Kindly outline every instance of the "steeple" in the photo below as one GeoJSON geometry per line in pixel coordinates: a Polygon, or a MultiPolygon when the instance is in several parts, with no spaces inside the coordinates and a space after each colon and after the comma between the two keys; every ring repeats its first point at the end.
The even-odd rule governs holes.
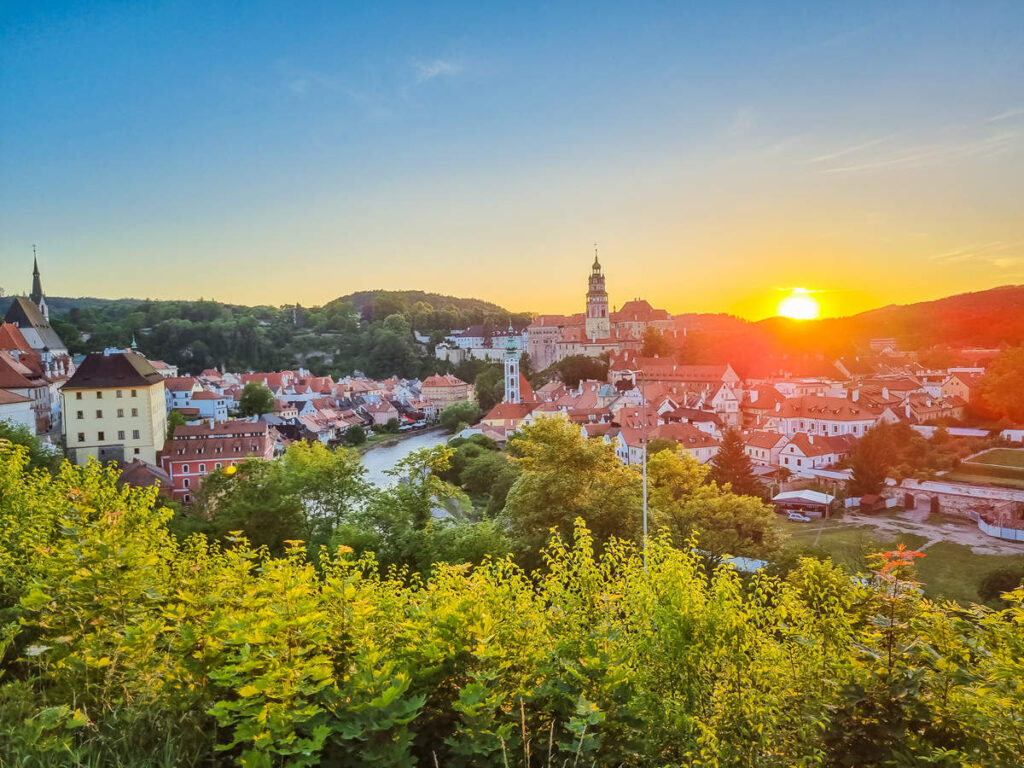
{"type": "Polygon", "coordinates": [[[37,305],[41,303],[43,296],[37,258],[36,247],[37,246],[33,245],[33,276],[32,291],[28,297],[37,305]]]}
{"type": "Polygon", "coordinates": [[[504,355],[504,370],[505,376],[504,401],[510,403],[521,403],[520,364],[520,352],[513,326],[510,319],[506,344],[506,351],[504,355]]]}

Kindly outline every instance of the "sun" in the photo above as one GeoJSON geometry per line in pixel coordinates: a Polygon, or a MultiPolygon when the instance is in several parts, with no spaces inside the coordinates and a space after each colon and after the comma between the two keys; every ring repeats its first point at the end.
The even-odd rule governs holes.
{"type": "Polygon", "coordinates": [[[794,288],[787,297],[780,302],[777,308],[778,315],[799,320],[806,320],[818,318],[820,311],[819,303],[813,298],[808,290],[803,288],[794,288]]]}

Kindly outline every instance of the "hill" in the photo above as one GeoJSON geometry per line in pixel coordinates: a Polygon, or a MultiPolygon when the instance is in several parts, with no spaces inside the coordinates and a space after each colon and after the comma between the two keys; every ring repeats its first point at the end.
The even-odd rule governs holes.
{"type": "Polygon", "coordinates": [[[329,302],[325,307],[347,302],[352,304],[358,312],[365,313],[369,307],[383,306],[396,307],[395,311],[412,310],[418,302],[429,304],[432,309],[437,310],[452,308],[461,313],[505,315],[510,314],[508,310],[496,304],[478,299],[457,297],[418,290],[386,290],[379,289],[351,293],[329,302]]]}

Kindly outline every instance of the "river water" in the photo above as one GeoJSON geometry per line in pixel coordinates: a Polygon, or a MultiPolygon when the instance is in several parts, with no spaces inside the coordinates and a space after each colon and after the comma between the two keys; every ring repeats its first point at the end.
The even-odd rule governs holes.
{"type": "Polygon", "coordinates": [[[445,444],[449,437],[443,429],[438,429],[423,433],[401,440],[395,444],[376,447],[370,449],[362,457],[362,461],[367,470],[367,479],[374,485],[380,488],[388,487],[396,481],[384,473],[411,452],[421,449],[445,444]]]}

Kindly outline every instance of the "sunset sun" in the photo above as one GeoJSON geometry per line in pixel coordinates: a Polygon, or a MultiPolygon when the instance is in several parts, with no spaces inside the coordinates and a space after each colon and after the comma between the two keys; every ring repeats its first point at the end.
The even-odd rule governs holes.
{"type": "Polygon", "coordinates": [[[799,320],[815,319],[819,316],[820,308],[817,301],[811,296],[809,291],[803,288],[795,288],[778,304],[777,313],[781,316],[799,320]]]}

